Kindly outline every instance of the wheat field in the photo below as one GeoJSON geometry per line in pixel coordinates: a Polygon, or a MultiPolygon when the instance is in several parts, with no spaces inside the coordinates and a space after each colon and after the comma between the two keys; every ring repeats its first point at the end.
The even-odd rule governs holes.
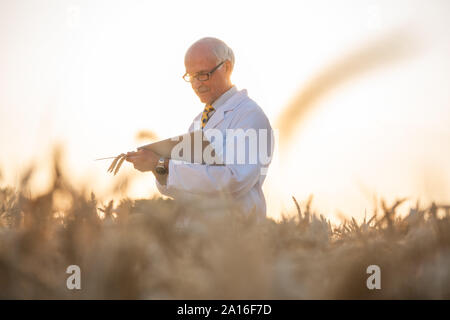
{"type": "Polygon", "coordinates": [[[6,27],[0,30],[1,43],[0,146],[4,154],[0,161],[0,299],[450,299],[450,203],[433,202],[434,198],[448,202],[449,118],[448,71],[449,1],[437,0],[426,6],[418,0],[398,3],[377,0],[334,2],[231,2],[193,6],[189,3],[131,1],[126,4],[116,1],[47,1],[45,5],[23,1],[0,1],[0,17],[6,27]],[[228,42],[236,54],[236,84],[259,102],[279,135],[276,146],[282,166],[273,161],[264,184],[268,210],[266,219],[238,215],[225,203],[182,202],[160,197],[130,198],[125,196],[142,174],[125,170],[125,153],[112,158],[101,175],[92,164],[94,156],[110,156],[133,143],[145,144],[178,134],[200,105],[181,77],[186,71],[183,65],[185,50],[200,36],[201,29],[228,42]],[[340,220],[330,220],[334,213],[319,211],[318,204],[356,204],[362,184],[364,196],[376,189],[391,200],[374,199],[373,209],[340,220]],[[47,143],[63,142],[73,164],[64,169],[63,150],[55,146],[53,160],[18,171],[29,157],[38,163],[47,156],[47,143]],[[50,188],[39,193],[32,182],[50,166],[50,188]],[[69,267],[78,266],[81,273],[80,288],[68,289],[69,267]],[[371,266],[380,267],[380,289],[368,288],[371,266]],[[395,197],[398,189],[404,195],[417,194],[431,202],[395,197]],[[214,11],[214,22],[209,29],[204,20],[185,17],[210,17],[214,11]],[[278,212],[285,204],[286,194],[293,211],[278,212]],[[81,183],[81,170],[92,170],[85,183],[81,183]],[[18,183],[10,186],[5,181],[19,175],[18,183]],[[128,136],[140,127],[133,140],[128,136]],[[316,192],[307,198],[293,197],[316,192]]]}
{"type": "Polygon", "coordinates": [[[411,208],[408,215],[401,217],[395,212],[404,199],[391,204],[380,201],[377,208],[359,224],[354,218],[334,226],[325,217],[315,213],[312,199],[293,199],[297,206],[297,212],[278,221],[267,218],[262,221],[234,215],[225,209],[206,209],[195,203],[181,203],[168,199],[115,199],[101,204],[94,194],[86,195],[85,188],[78,189],[71,185],[61,168],[55,152],[53,187],[43,195],[31,196],[28,184],[33,171],[24,172],[19,187],[2,187],[0,193],[0,297],[6,299],[292,299],[450,299],[450,207],[432,203],[411,208]],[[69,290],[66,285],[67,276],[66,270],[69,265],[78,265],[81,271],[81,290],[69,290]],[[369,290],[365,284],[369,275],[366,270],[369,265],[378,265],[381,271],[381,289],[369,290]]]}

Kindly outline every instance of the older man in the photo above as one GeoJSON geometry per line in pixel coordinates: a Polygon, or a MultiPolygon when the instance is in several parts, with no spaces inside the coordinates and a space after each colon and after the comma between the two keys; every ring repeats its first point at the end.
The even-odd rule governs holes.
{"type": "Polygon", "coordinates": [[[163,158],[149,150],[141,150],[127,153],[127,161],[132,162],[136,169],[142,171],[152,171],[156,177],[158,190],[163,194],[177,198],[195,197],[212,201],[216,199],[225,199],[235,209],[245,214],[256,214],[260,217],[266,216],[266,206],[262,187],[273,150],[272,129],[268,119],[263,111],[253,100],[248,97],[246,90],[239,90],[231,83],[231,76],[234,65],[234,55],[232,50],[221,40],[214,38],[203,38],[192,45],[186,53],[185,58],[186,73],[183,77],[185,81],[189,82],[201,102],[205,104],[203,110],[194,119],[190,127],[189,133],[197,129],[206,131],[213,129],[224,134],[222,150],[227,150],[230,145],[238,139],[235,132],[248,133],[247,138],[255,140],[258,149],[252,148],[250,142],[233,146],[236,152],[228,152],[225,164],[220,166],[214,165],[182,162],[163,158]],[[241,150],[245,156],[245,161],[238,162],[237,155],[241,150]],[[264,148],[269,161],[263,161],[260,150],[264,148]],[[256,159],[253,163],[250,159],[256,159]]]}

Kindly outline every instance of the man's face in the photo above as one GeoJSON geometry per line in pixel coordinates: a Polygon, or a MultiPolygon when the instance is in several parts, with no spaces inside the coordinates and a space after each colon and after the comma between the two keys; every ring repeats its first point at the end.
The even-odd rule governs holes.
{"type": "MultiPolygon", "coordinates": [[[[210,75],[209,79],[205,81],[200,81],[195,78],[192,80],[191,85],[194,91],[200,99],[202,103],[212,103],[226,91],[231,85],[230,79],[231,71],[231,66],[229,61],[227,61],[210,75]]],[[[200,45],[190,49],[186,55],[185,62],[186,71],[189,75],[193,76],[199,73],[205,73],[209,72],[217,66],[221,61],[218,62],[216,58],[209,48],[205,46],[200,45]]]]}

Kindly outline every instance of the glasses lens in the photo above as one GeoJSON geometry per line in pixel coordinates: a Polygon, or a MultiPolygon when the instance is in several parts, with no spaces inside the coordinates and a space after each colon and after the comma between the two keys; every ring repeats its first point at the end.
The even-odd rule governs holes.
{"type": "Polygon", "coordinates": [[[209,74],[205,73],[207,74],[198,74],[197,79],[200,81],[207,81],[209,78],[209,74]]]}
{"type": "Polygon", "coordinates": [[[185,74],[184,76],[183,74],[183,78],[186,82],[190,82],[191,80],[191,78],[189,74],[185,74]]]}
{"type": "Polygon", "coordinates": [[[185,74],[183,77],[183,79],[187,82],[192,82],[194,79],[195,78],[200,81],[205,81],[209,80],[209,74],[207,73],[203,73],[199,74],[192,76],[188,74],[185,74]]]}

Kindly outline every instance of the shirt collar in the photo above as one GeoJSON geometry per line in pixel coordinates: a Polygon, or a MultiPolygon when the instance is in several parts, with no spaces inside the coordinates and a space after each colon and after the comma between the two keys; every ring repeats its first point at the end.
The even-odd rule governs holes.
{"type": "Polygon", "coordinates": [[[217,111],[217,109],[224,105],[226,101],[230,98],[236,93],[237,93],[237,89],[236,86],[233,85],[229,90],[224,93],[217,99],[212,103],[212,107],[217,111]]]}

